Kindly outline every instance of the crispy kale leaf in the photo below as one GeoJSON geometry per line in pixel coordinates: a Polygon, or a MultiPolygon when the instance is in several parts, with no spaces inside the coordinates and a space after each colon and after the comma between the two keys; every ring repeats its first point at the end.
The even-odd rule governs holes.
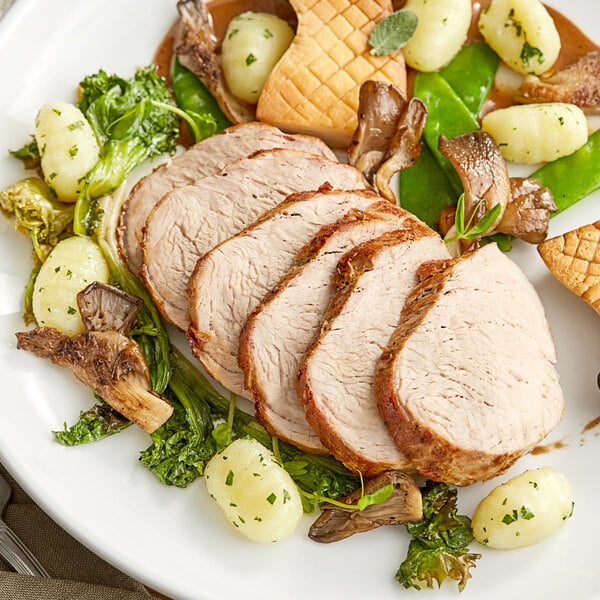
{"type": "Polygon", "coordinates": [[[121,184],[129,172],[143,161],[163,153],[174,154],[179,134],[179,122],[175,112],[176,108],[163,78],[158,75],[153,64],[138,71],[129,80],[101,71],[85,78],[80,84],[81,96],[78,105],[90,123],[100,145],[100,158],[86,177],[86,185],[76,204],[74,229],[76,233],[83,234],[93,232],[96,217],[94,199],[111,193],[121,184]]]}
{"type": "MultiPolygon", "coordinates": [[[[169,387],[173,394],[175,411],[169,421],[152,435],[152,445],[142,453],[140,461],[147,467],[164,483],[170,485],[185,486],[203,473],[204,465],[219,448],[214,433],[219,423],[229,422],[231,402],[219,394],[208,381],[174,346],[171,357],[173,371],[169,387]],[[183,412],[175,406],[181,404],[183,412]]],[[[277,450],[283,465],[300,488],[310,493],[335,499],[347,495],[358,487],[360,481],[340,463],[331,457],[308,454],[286,443],[278,442],[277,450]]],[[[236,408],[231,419],[231,439],[250,436],[268,447],[272,446],[272,438],[257,421],[254,417],[236,408]]],[[[304,506],[306,512],[312,512],[315,507],[306,502],[304,506]]]]}
{"type": "Polygon", "coordinates": [[[88,410],[81,413],[77,422],[69,428],[65,423],[63,431],[52,432],[59,443],[66,446],[72,446],[99,440],[122,430],[133,424],[105,403],[100,401],[88,410]]]}
{"type": "Polygon", "coordinates": [[[410,543],[406,559],[399,567],[396,578],[404,587],[420,589],[425,586],[432,588],[434,579],[439,587],[448,578],[458,581],[458,589],[462,591],[471,575],[469,571],[481,555],[468,552],[468,544],[473,540],[470,519],[463,515],[457,515],[456,499],[457,493],[446,484],[428,481],[423,491],[423,519],[415,523],[406,524],[407,531],[414,537],[410,543]]]}

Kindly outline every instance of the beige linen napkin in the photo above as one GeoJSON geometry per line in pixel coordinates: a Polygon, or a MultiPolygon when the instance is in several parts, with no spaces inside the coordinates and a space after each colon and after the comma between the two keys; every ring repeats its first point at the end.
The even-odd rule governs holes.
{"type": "Polygon", "coordinates": [[[15,1],[16,0],[0,0],[0,19],[15,1]]]}
{"type": "Polygon", "coordinates": [[[153,598],[143,585],[124,574],[107,563],[88,550],[53,522],[23,491],[0,464],[0,473],[10,482],[13,492],[11,499],[4,516],[4,520],[32,551],[51,575],[51,579],[19,575],[11,571],[8,566],[0,558],[0,599],[23,600],[146,600],[153,598]]]}

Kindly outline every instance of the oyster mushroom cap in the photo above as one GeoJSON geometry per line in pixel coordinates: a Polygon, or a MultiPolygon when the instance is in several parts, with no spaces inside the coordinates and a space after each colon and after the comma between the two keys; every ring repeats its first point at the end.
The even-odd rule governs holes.
{"type": "MultiPolygon", "coordinates": [[[[412,477],[404,472],[395,470],[384,472],[365,482],[365,493],[370,494],[387,485],[392,485],[394,489],[391,496],[385,501],[380,503],[371,505],[363,510],[339,507],[327,504],[322,507],[322,513],[309,529],[309,537],[315,541],[327,543],[342,540],[356,533],[367,531],[383,525],[394,525],[417,521],[422,518],[422,496],[419,488],[412,477]]],[[[343,499],[342,502],[352,505],[357,503],[363,491],[359,489],[343,499]]]]}
{"type": "Polygon", "coordinates": [[[231,94],[225,83],[217,48],[218,42],[214,30],[211,16],[207,9],[205,0],[178,0],[177,7],[180,16],[176,29],[174,39],[174,52],[182,64],[196,75],[214,97],[224,113],[232,123],[243,123],[255,120],[255,112],[253,107],[238,100],[231,94]]]}
{"type": "Polygon", "coordinates": [[[150,380],[148,368],[138,344],[118,331],[91,331],[71,337],[53,328],[47,327],[38,327],[32,330],[17,333],[16,337],[20,348],[31,352],[40,357],[50,359],[53,363],[67,368],[83,383],[89,387],[114,409],[149,433],[153,432],[169,418],[173,410],[169,403],[151,390],[150,380]]]}
{"type": "Polygon", "coordinates": [[[394,203],[396,198],[390,186],[391,179],[394,174],[413,165],[420,154],[420,140],[427,116],[426,106],[419,98],[412,98],[409,102],[403,91],[393,85],[378,81],[368,80],[361,85],[359,96],[358,125],[354,132],[348,152],[348,162],[362,172],[369,183],[378,189],[381,194],[394,203]]]}
{"type": "Polygon", "coordinates": [[[94,282],[77,294],[77,300],[83,323],[86,331],[107,331],[114,330],[126,335],[129,331],[143,303],[141,299],[125,292],[113,286],[99,282],[94,282]]]}
{"type": "Polygon", "coordinates": [[[530,75],[525,78],[515,95],[515,101],[525,103],[554,102],[563,102],[577,105],[585,112],[592,114],[600,113],[600,51],[593,51],[586,54],[564,68],[548,75],[536,76],[530,75]]]}
{"type": "Polygon", "coordinates": [[[499,148],[493,139],[488,133],[481,131],[476,131],[449,139],[440,134],[438,145],[439,151],[452,163],[460,178],[464,188],[465,222],[470,220],[474,224],[499,203],[501,210],[496,220],[481,236],[489,235],[501,221],[511,197],[511,193],[508,170],[499,148]]]}
{"type": "Polygon", "coordinates": [[[511,193],[511,200],[507,206],[501,222],[496,226],[495,232],[510,234],[529,243],[538,244],[545,240],[548,233],[550,213],[557,210],[552,193],[548,188],[542,186],[540,182],[533,178],[521,178],[515,177],[510,179],[511,193]]]}

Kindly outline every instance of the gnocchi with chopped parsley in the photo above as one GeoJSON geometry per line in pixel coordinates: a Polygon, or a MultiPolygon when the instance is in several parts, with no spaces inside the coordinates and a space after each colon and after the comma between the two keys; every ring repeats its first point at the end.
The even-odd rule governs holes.
{"type": "Polygon", "coordinates": [[[81,334],[84,329],[77,303],[77,294],[94,281],[109,283],[109,269],[100,248],[90,238],[82,236],[74,236],[60,241],[54,248],[42,265],[35,280],[32,298],[32,308],[37,324],[41,326],[53,327],[69,335],[81,334]]]}
{"type": "Polygon", "coordinates": [[[495,0],[482,12],[478,24],[479,29],[485,40],[504,62],[519,73],[538,75],[547,71],[553,66],[559,54],[561,46],[560,37],[554,22],[544,5],[537,0],[495,0]]]}
{"type": "Polygon", "coordinates": [[[239,99],[251,104],[256,103],[268,76],[276,64],[292,42],[294,35],[294,31],[287,22],[272,14],[247,11],[233,18],[229,24],[223,40],[221,54],[224,78],[231,93],[239,99]]]}
{"type": "Polygon", "coordinates": [[[290,476],[277,461],[273,453],[257,441],[252,439],[237,439],[224,450],[213,457],[206,466],[205,471],[206,486],[211,496],[223,511],[230,522],[244,535],[252,540],[264,543],[278,541],[292,533],[300,523],[303,513],[301,498],[296,486],[290,476]]]}
{"type": "Polygon", "coordinates": [[[75,202],[83,187],[85,176],[99,159],[99,146],[92,128],[82,112],[75,105],[64,102],[54,102],[45,105],[39,111],[35,121],[35,139],[40,152],[42,172],[47,183],[62,201],[75,202]]]}
{"type": "Polygon", "coordinates": [[[556,532],[572,514],[574,505],[572,489],[565,476],[553,468],[546,467],[527,471],[494,488],[480,503],[476,509],[472,519],[473,534],[477,541],[490,547],[501,549],[512,549],[534,544],[556,532]]]}
{"type": "Polygon", "coordinates": [[[505,160],[528,164],[547,162],[572,153],[586,143],[588,136],[588,125],[583,111],[575,105],[563,103],[543,103],[539,104],[517,105],[489,112],[482,120],[482,129],[490,134],[499,146],[505,160]]]}
{"type": "Polygon", "coordinates": [[[456,55],[466,40],[472,17],[472,0],[408,0],[403,8],[417,13],[418,25],[413,35],[403,48],[403,53],[407,64],[417,70],[427,72],[435,71],[444,66],[456,55]]]}

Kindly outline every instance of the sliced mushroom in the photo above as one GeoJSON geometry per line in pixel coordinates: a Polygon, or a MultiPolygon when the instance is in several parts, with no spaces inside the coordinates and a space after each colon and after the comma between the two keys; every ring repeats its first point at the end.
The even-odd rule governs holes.
{"type": "Polygon", "coordinates": [[[511,200],[508,205],[501,221],[495,228],[496,232],[509,234],[530,243],[537,244],[545,240],[548,233],[550,213],[557,210],[552,194],[548,188],[542,186],[540,182],[533,178],[521,178],[515,177],[510,179],[511,193],[511,200]]]}
{"type": "Polygon", "coordinates": [[[136,342],[117,331],[91,331],[71,337],[53,328],[40,327],[16,334],[20,348],[33,352],[37,356],[50,359],[53,363],[70,369],[79,380],[89,387],[114,409],[149,433],[153,432],[169,418],[173,410],[169,403],[151,390],[149,371],[140,348],[136,342]]]}
{"type": "Polygon", "coordinates": [[[577,61],[554,73],[538,77],[530,75],[525,78],[517,92],[515,98],[518,102],[527,103],[550,102],[564,102],[574,104],[589,113],[600,113],[600,51],[594,51],[580,57],[577,61]]]}
{"type": "Polygon", "coordinates": [[[441,134],[438,144],[439,151],[449,160],[456,170],[462,182],[464,191],[465,221],[470,221],[474,224],[499,203],[502,207],[497,219],[482,235],[489,235],[501,220],[510,199],[510,190],[509,175],[503,158],[499,148],[491,136],[484,131],[477,131],[449,139],[441,134]]]}
{"type": "Polygon", "coordinates": [[[237,100],[229,91],[225,83],[217,50],[218,42],[214,30],[211,16],[208,11],[204,0],[178,0],[177,7],[180,17],[176,29],[174,43],[174,51],[183,66],[191,70],[202,82],[215,98],[225,115],[234,123],[242,123],[255,120],[255,113],[253,107],[237,100]]]}
{"type": "MultiPolygon", "coordinates": [[[[387,485],[393,485],[394,489],[392,495],[384,502],[369,506],[363,510],[343,508],[327,504],[323,506],[321,515],[313,524],[309,531],[309,537],[315,541],[327,543],[342,540],[356,533],[368,531],[383,525],[396,525],[404,523],[417,521],[422,518],[422,496],[418,486],[410,475],[399,471],[387,471],[365,482],[365,493],[370,494],[387,485]]],[[[361,496],[360,488],[342,500],[344,503],[352,505],[357,503],[361,496]]]]}
{"type": "Polygon", "coordinates": [[[360,89],[358,115],[358,125],[354,133],[348,152],[348,162],[363,172],[367,180],[385,197],[395,203],[396,197],[390,186],[390,182],[394,174],[413,165],[420,154],[420,140],[427,116],[426,106],[419,98],[412,98],[409,102],[404,93],[394,85],[369,80],[363,83],[360,89]]]}
{"type": "Polygon", "coordinates": [[[94,282],[88,286],[77,295],[77,300],[83,323],[86,331],[107,331],[114,330],[126,335],[129,331],[143,303],[140,298],[127,293],[113,286],[98,282],[94,282]]]}

